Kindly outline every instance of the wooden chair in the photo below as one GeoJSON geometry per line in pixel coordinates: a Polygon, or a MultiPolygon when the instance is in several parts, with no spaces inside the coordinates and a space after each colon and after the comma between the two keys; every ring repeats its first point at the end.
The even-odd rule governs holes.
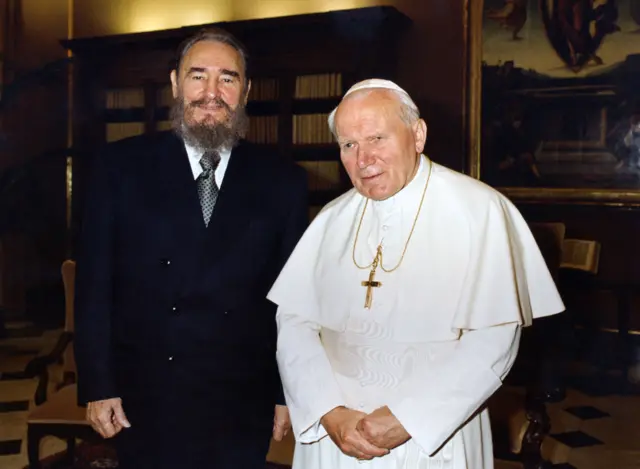
{"type": "MultiPolygon", "coordinates": [[[[539,330],[550,327],[535,320],[533,326],[524,330],[519,355],[505,384],[489,401],[489,406],[494,436],[494,446],[498,454],[506,452],[517,455],[517,459],[522,463],[525,469],[542,469],[551,466],[542,456],[541,447],[543,441],[550,431],[551,424],[546,408],[546,403],[551,401],[553,392],[547,389],[545,375],[546,361],[550,354],[540,351],[548,345],[539,330]],[[524,376],[524,381],[519,383],[518,376],[524,376]],[[525,385],[518,387],[510,386],[510,384],[525,385]]],[[[565,225],[561,223],[532,223],[530,227],[553,278],[557,282],[562,256],[562,252],[565,235],[565,225]]]]}
{"type": "Polygon", "coordinates": [[[37,357],[28,364],[25,372],[32,376],[38,376],[39,380],[34,399],[36,407],[31,410],[27,418],[28,429],[27,446],[30,469],[40,469],[39,449],[42,438],[46,436],[54,436],[67,441],[67,459],[73,463],[76,439],[88,441],[102,441],[101,437],[91,428],[85,417],[86,408],[78,406],[77,399],[76,372],[72,346],[73,334],[73,306],[75,275],[75,262],[67,259],[61,267],[65,293],[65,328],[54,348],[48,355],[37,357]],[[62,382],[58,385],[50,383],[50,366],[62,363],[62,382]],[[49,396],[48,389],[52,387],[52,391],[49,396]]]}
{"type": "Polygon", "coordinates": [[[290,431],[286,437],[280,442],[276,442],[272,438],[266,460],[269,468],[286,468],[292,465],[295,442],[292,431],[290,431]]]}

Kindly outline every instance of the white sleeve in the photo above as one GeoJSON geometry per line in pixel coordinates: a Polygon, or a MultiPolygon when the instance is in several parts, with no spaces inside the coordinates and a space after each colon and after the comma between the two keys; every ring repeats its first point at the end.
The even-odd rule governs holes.
{"type": "Polygon", "coordinates": [[[278,328],[277,359],[286,401],[290,413],[295,439],[302,443],[313,443],[328,435],[320,423],[320,418],[336,407],[346,405],[335,379],[330,363],[320,339],[320,326],[316,323],[279,308],[276,317],[278,328]]]}
{"type": "Polygon", "coordinates": [[[388,407],[411,436],[414,442],[428,454],[434,454],[457,430],[461,428],[501,385],[504,378],[512,366],[518,351],[521,329],[516,322],[487,328],[464,332],[454,350],[439,361],[430,363],[428,371],[415,377],[403,385],[395,400],[388,407]]]}

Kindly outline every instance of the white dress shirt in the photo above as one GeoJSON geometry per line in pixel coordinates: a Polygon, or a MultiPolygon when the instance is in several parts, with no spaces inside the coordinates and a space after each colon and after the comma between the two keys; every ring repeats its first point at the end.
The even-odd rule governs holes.
{"type": "MultiPolygon", "coordinates": [[[[203,171],[203,170],[200,164],[200,160],[204,152],[185,143],[185,146],[195,181],[203,171]]],[[[215,178],[218,188],[220,188],[228,165],[231,153],[231,150],[224,149],[226,150],[219,150],[218,152],[220,156],[220,162],[215,172],[215,178]]]]}

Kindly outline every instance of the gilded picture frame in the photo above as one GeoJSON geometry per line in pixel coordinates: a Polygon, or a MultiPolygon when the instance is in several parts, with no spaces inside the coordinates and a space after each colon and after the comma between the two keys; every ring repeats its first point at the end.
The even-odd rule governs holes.
{"type": "MultiPolygon", "coordinates": [[[[508,59],[508,49],[516,47],[521,50],[533,44],[532,39],[516,38],[516,34],[525,36],[537,33],[535,48],[531,46],[531,53],[519,55],[525,62],[536,54],[545,54],[545,60],[555,60],[559,64],[548,70],[563,72],[565,80],[554,79],[553,83],[571,83],[570,88],[575,92],[581,84],[581,77],[592,77],[597,67],[584,62],[571,63],[572,58],[558,44],[548,23],[550,16],[557,17],[559,5],[563,4],[563,0],[466,0],[465,4],[466,84],[464,103],[467,162],[467,173],[495,187],[516,202],[543,203],[593,204],[623,206],[640,206],[640,158],[628,172],[626,167],[620,169],[625,162],[615,161],[611,149],[611,113],[608,107],[594,108],[590,116],[592,124],[584,125],[579,140],[557,139],[553,143],[551,152],[548,140],[537,143],[547,161],[553,160],[546,166],[555,177],[538,177],[533,185],[518,180],[513,184],[489,176],[496,173],[496,161],[490,159],[499,154],[504,154],[504,147],[495,147],[488,150],[487,123],[482,121],[487,112],[483,105],[495,107],[505,100],[497,101],[493,92],[488,98],[487,84],[482,82],[496,67],[485,60],[486,49],[485,24],[489,15],[492,23],[500,23],[503,19],[495,19],[513,4],[523,4],[527,7],[530,21],[532,14],[548,15],[544,20],[537,18],[538,24],[544,23],[543,36],[530,25],[524,29],[521,24],[499,24],[505,35],[503,53],[508,59]],[[579,163],[596,154],[606,161],[597,167],[600,172],[595,177],[587,173],[595,166],[579,163]],[[569,165],[559,163],[564,157],[578,159],[578,163],[572,163],[573,174],[565,178],[555,176],[553,170],[558,173],[569,165]],[[487,10],[502,1],[503,10],[487,10]],[[551,16],[545,9],[556,10],[551,16]],[[508,44],[509,39],[515,43],[508,44]],[[500,148],[500,152],[492,149],[500,148]]],[[[536,111],[548,108],[562,111],[562,107],[554,104],[559,101],[548,100],[550,95],[554,100],[559,96],[565,99],[567,110],[576,102],[592,104],[595,98],[586,100],[582,95],[567,100],[566,90],[557,93],[559,87],[540,86],[532,94],[537,98],[543,95],[543,100],[537,103],[536,111]]],[[[633,59],[640,59],[640,22],[636,42],[639,54],[633,59]]],[[[594,88],[594,95],[599,100],[606,88],[594,88]]],[[[529,90],[511,89],[509,93],[524,95],[529,90]]],[[[537,76],[543,75],[530,67],[527,71],[537,76]]],[[[609,86],[605,83],[597,86],[609,86]]],[[[624,141],[622,136],[617,141],[624,141]]],[[[498,67],[504,66],[498,62],[498,67]]]]}

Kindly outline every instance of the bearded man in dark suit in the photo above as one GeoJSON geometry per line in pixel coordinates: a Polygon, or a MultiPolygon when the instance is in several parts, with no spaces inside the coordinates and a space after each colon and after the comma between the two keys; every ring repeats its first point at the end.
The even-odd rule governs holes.
{"type": "Polygon", "coordinates": [[[244,48],[233,36],[221,30],[206,30],[187,40],[180,48],[176,68],[170,74],[174,98],[173,131],[130,138],[110,144],[95,158],[88,190],[77,258],[75,343],[79,380],[79,401],[87,406],[87,419],[104,438],[115,437],[121,469],[148,469],[263,468],[271,436],[280,439],[290,428],[276,366],[275,307],[265,297],[307,225],[306,176],[303,169],[241,141],[248,127],[245,107],[250,87],[244,48]]]}

